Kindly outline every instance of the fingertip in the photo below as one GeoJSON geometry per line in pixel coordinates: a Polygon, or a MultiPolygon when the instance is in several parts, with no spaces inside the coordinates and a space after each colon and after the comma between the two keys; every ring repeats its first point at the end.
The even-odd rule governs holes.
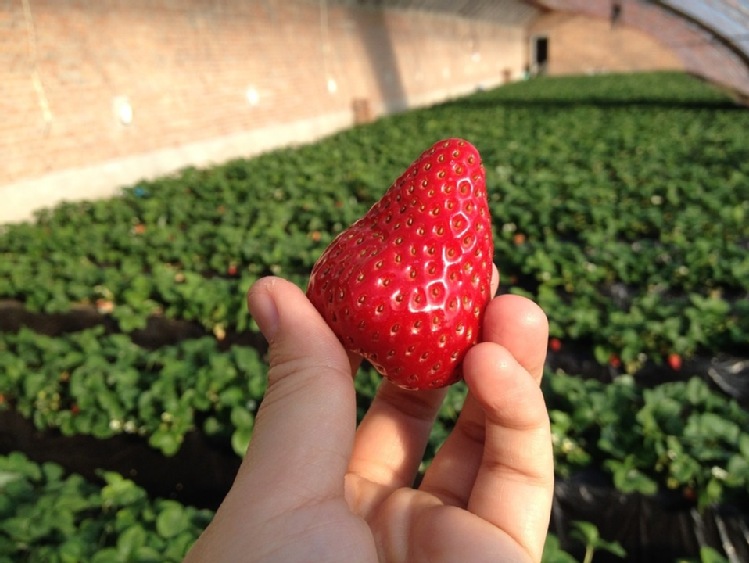
{"type": "Polygon", "coordinates": [[[248,309],[251,315],[255,320],[261,332],[268,342],[272,341],[278,329],[279,315],[278,309],[274,295],[274,288],[280,282],[284,282],[280,278],[270,277],[265,277],[255,282],[250,288],[247,295],[247,301],[248,309]]]}
{"type": "Polygon", "coordinates": [[[300,288],[292,282],[279,277],[268,276],[259,280],[249,289],[247,297],[248,309],[270,346],[272,364],[290,357],[300,357],[328,365],[356,367],[355,359],[350,360],[339,340],[300,288]]]}
{"type": "Polygon", "coordinates": [[[494,298],[487,308],[484,319],[482,339],[486,342],[491,342],[500,344],[507,349],[514,358],[533,376],[536,381],[540,381],[546,359],[549,328],[547,315],[539,305],[525,297],[512,294],[507,294],[494,298]]]}
{"type": "MultiPolygon", "coordinates": [[[[539,305],[529,298],[520,295],[512,294],[504,294],[493,299],[488,306],[488,310],[487,317],[498,316],[500,320],[505,321],[508,316],[512,317],[512,324],[516,330],[527,330],[535,332],[542,331],[548,331],[548,318],[545,312],[539,305]]],[[[504,322],[496,328],[507,328],[510,324],[504,322]]]]}
{"type": "Polygon", "coordinates": [[[487,417],[495,423],[506,427],[519,428],[532,427],[544,422],[547,417],[547,413],[543,396],[535,378],[524,368],[507,348],[495,342],[481,342],[470,350],[464,361],[464,379],[471,393],[479,403],[487,417]]]}
{"type": "Polygon", "coordinates": [[[500,279],[500,274],[498,268],[496,264],[492,264],[492,275],[490,285],[491,291],[491,295],[494,296],[496,295],[499,287],[500,279]]]}

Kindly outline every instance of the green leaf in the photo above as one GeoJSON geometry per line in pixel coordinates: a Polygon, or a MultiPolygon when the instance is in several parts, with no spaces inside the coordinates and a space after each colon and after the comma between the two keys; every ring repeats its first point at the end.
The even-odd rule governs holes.
{"type": "Polygon", "coordinates": [[[165,455],[170,456],[175,455],[179,450],[183,441],[183,434],[170,428],[162,428],[157,430],[150,436],[148,441],[151,446],[163,452],[165,455]]]}
{"type": "Polygon", "coordinates": [[[167,539],[174,537],[188,529],[190,525],[189,517],[183,507],[177,503],[172,501],[164,501],[161,506],[161,510],[157,517],[156,524],[156,528],[159,535],[167,539]]]}
{"type": "Polygon", "coordinates": [[[241,429],[251,429],[254,422],[254,418],[251,412],[246,407],[240,406],[235,406],[231,411],[231,421],[234,426],[241,429]]]}
{"type": "Polygon", "coordinates": [[[244,457],[250,442],[252,434],[252,428],[239,428],[232,433],[231,440],[232,448],[237,455],[244,457]]]}
{"type": "Polygon", "coordinates": [[[147,535],[145,530],[142,526],[134,525],[125,529],[119,536],[117,540],[117,550],[119,558],[123,561],[128,561],[134,558],[134,556],[146,543],[146,539],[147,535]]]}
{"type": "Polygon", "coordinates": [[[79,537],[74,537],[66,540],[59,547],[58,553],[61,563],[78,563],[86,559],[91,549],[85,540],[85,538],[79,537]]]}
{"type": "Polygon", "coordinates": [[[579,541],[590,551],[603,550],[623,558],[627,553],[618,542],[611,542],[603,539],[600,535],[598,528],[593,524],[589,522],[577,521],[573,521],[570,536],[579,541]]]}
{"type": "Polygon", "coordinates": [[[571,555],[563,550],[556,535],[548,533],[544,546],[541,563],[576,563],[577,560],[571,555]]]}
{"type": "Polygon", "coordinates": [[[638,493],[646,495],[651,495],[656,493],[658,489],[657,483],[640,469],[635,466],[635,456],[630,453],[623,461],[613,460],[606,460],[604,464],[606,468],[613,473],[614,484],[617,490],[627,493],[638,493]]]}
{"type": "Polygon", "coordinates": [[[739,439],[739,451],[745,458],[749,459],[749,433],[742,433],[739,439]]]}
{"type": "Polygon", "coordinates": [[[91,563],[127,563],[127,559],[123,559],[120,555],[117,549],[112,547],[108,547],[100,550],[95,553],[91,559],[91,563]]]}
{"type": "Polygon", "coordinates": [[[590,522],[578,521],[574,521],[572,524],[572,530],[570,536],[580,541],[585,545],[596,545],[600,539],[599,531],[596,525],[590,522]]]}
{"type": "Polygon", "coordinates": [[[699,563],[729,563],[728,559],[721,555],[718,551],[713,548],[708,546],[700,547],[700,554],[699,563]]]}
{"type": "Polygon", "coordinates": [[[101,473],[106,483],[102,490],[102,500],[106,506],[121,507],[139,504],[146,500],[146,493],[130,480],[114,472],[107,471],[101,473]]]}
{"type": "Polygon", "coordinates": [[[612,542],[601,540],[597,546],[597,548],[608,552],[619,557],[623,558],[627,555],[626,551],[620,543],[616,542],[612,542]]]}

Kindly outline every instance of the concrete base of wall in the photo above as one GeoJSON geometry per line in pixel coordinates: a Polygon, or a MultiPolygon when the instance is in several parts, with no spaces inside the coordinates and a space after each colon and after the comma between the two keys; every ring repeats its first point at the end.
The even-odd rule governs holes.
{"type": "Polygon", "coordinates": [[[234,158],[251,156],[281,146],[310,142],[322,136],[351,125],[352,116],[348,111],[277,126],[262,128],[211,140],[196,142],[177,147],[163,149],[145,154],[128,156],[85,167],[69,169],[0,186],[0,224],[23,221],[32,219],[34,210],[51,207],[64,201],[78,201],[109,197],[118,194],[122,187],[144,179],[150,179],[171,173],[189,165],[201,167],[219,163],[234,158]]]}

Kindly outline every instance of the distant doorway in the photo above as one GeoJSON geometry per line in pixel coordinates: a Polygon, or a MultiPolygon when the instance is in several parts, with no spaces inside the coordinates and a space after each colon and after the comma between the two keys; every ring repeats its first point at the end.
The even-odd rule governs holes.
{"type": "Polygon", "coordinates": [[[547,69],[549,56],[549,41],[548,36],[536,36],[532,38],[532,72],[537,75],[545,74],[547,69]]]}

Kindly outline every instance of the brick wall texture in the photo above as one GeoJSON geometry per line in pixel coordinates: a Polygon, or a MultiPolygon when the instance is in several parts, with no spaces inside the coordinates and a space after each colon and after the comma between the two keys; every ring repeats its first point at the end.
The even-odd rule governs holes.
{"type": "Polygon", "coordinates": [[[415,11],[356,8],[326,3],[282,0],[7,0],[0,3],[0,152],[4,164],[0,169],[0,185],[22,178],[132,155],[319,116],[344,114],[353,121],[353,99],[366,98],[373,115],[474,88],[481,83],[498,83],[506,69],[519,76],[524,60],[523,27],[415,11]],[[130,107],[133,121],[124,125],[126,117],[130,107]]]}
{"type": "Polygon", "coordinates": [[[521,77],[528,62],[531,35],[544,33],[550,37],[550,70],[557,73],[680,67],[678,60],[654,40],[631,29],[611,30],[604,19],[542,12],[530,1],[496,0],[499,17],[469,17],[421,9],[380,8],[339,0],[0,0],[0,223],[27,215],[28,209],[54,203],[56,199],[109,195],[121,184],[193,164],[199,165],[253,153],[291,142],[303,142],[370,117],[436,101],[521,77]]]}
{"type": "Polygon", "coordinates": [[[623,23],[612,25],[608,19],[590,17],[585,15],[562,12],[551,12],[536,19],[529,28],[529,35],[532,41],[534,37],[542,36],[548,39],[549,58],[546,71],[550,75],[587,73],[664,70],[684,70],[684,64],[674,53],[658,42],[657,38],[647,35],[636,29],[623,23]]]}

